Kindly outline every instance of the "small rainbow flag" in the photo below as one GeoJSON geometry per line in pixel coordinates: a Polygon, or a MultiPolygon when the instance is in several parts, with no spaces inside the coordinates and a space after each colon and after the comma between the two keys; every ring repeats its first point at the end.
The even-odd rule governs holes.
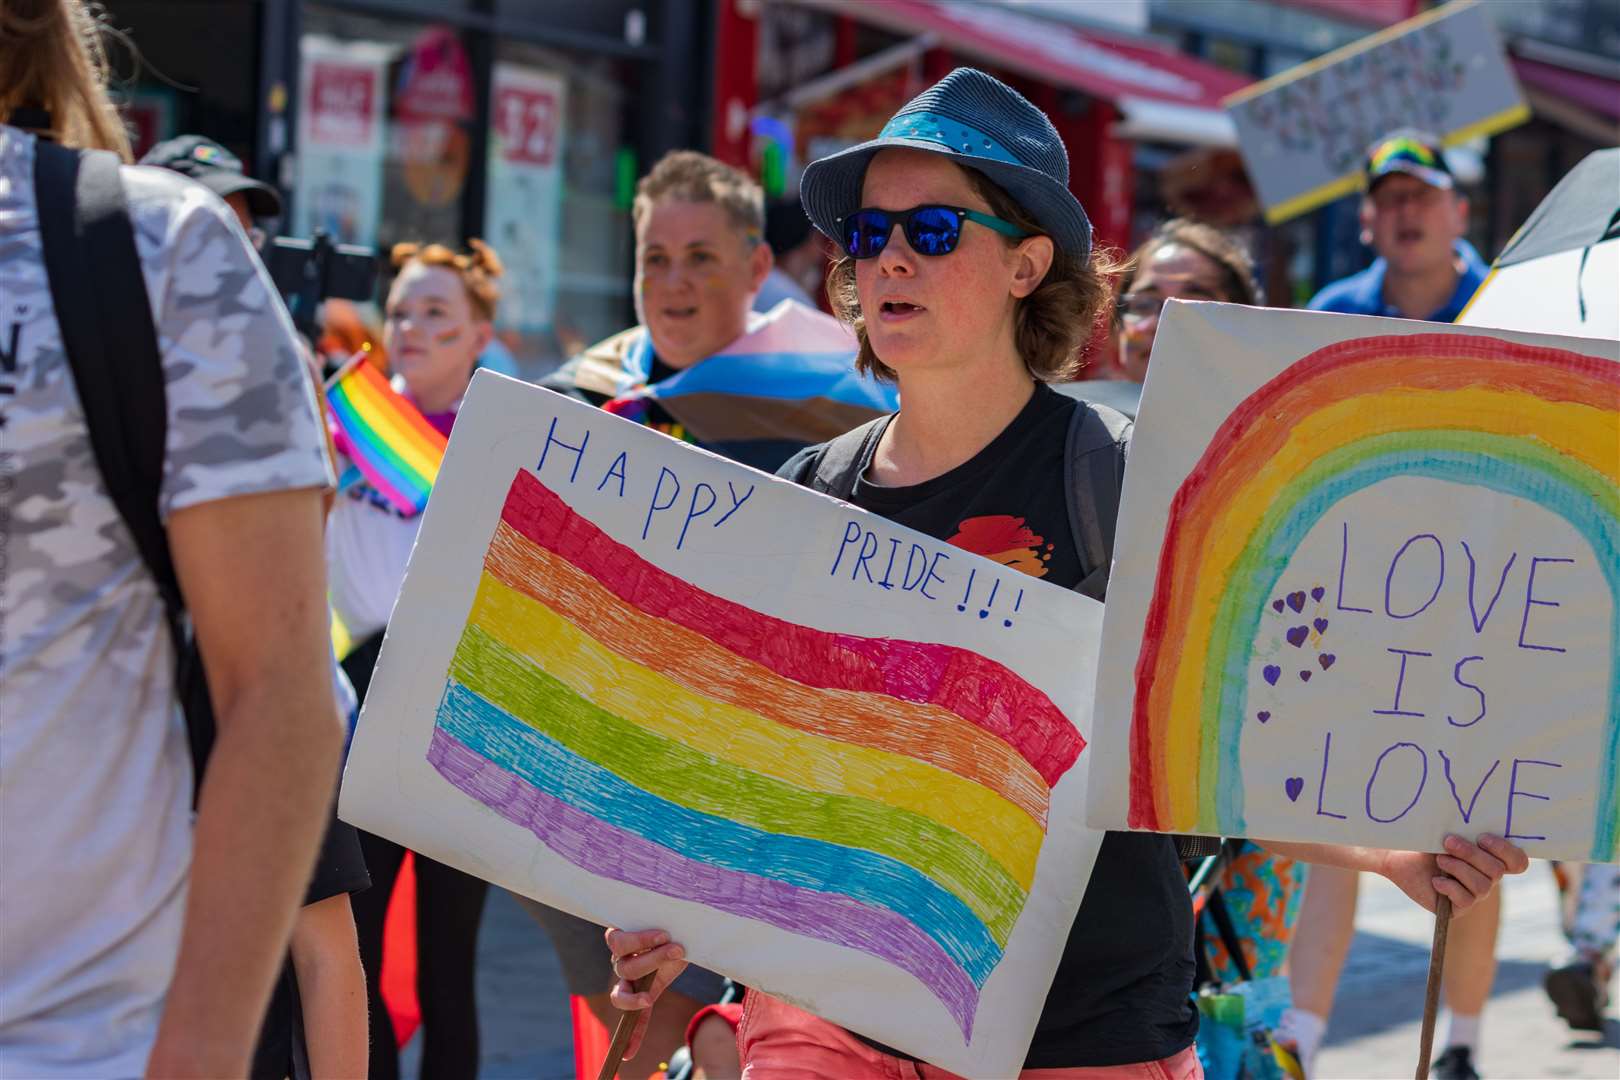
{"type": "Polygon", "coordinates": [[[447,438],[431,425],[411,402],[395,392],[378,369],[361,356],[350,362],[327,386],[326,395],[334,423],[333,440],[338,450],[352,460],[366,479],[403,514],[410,517],[423,511],[446,449],[447,438]]]}

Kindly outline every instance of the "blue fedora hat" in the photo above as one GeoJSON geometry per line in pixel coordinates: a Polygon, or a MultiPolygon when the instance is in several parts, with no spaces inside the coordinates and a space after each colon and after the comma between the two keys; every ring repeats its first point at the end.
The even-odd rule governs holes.
{"type": "Polygon", "coordinates": [[[819,230],[838,241],[842,219],[860,208],[865,171],[874,154],[888,148],[907,148],[945,155],[963,167],[975,169],[991,179],[1023,207],[1064,252],[1083,263],[1090,256],[1091,226],[1080,203],[1068,189],[1069,165],[1065,146],[1048,116],[1016,91],[990,75],[972,68],[958,68],[903,107],[874,139],[809,163],[801,179],[801,198],[806,213],[819,230]]]}

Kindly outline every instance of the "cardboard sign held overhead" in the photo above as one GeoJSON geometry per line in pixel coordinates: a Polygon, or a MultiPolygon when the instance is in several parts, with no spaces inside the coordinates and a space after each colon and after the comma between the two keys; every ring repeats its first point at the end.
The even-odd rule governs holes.
{"type": "Polygon", "coordinates": [[[604,924],[668,928],[694,961],[800,1003],[820,1015],[968,1077],[1001,1077],[1019,1071],[1102,838],[1083,826],[1086,741],[1102,606],[989,560],[552,393],[481,371],[473,381],[433,491],[348,759],[339,810],[344,819],[489,881],[604,924]]]}
{"type": "Polygon", "coordinates": [[[1438,851],[1446,832],[1503,834],[1537,857],[1620,862],[1620,342],[1465,329],[1409,321],[1171,301],[1157,336],[1125,481],[1099,677],[1088,820],[1093,826],[1438,851]]]}
{"type": "Polygon", "coordinates": [[[1372,141],[1399,128],[1416,128],[1434,134],[1448,147],[1524,123],[1530,114],[1484,5],[1456,2],[1397,25],[1238,92],[1223,103],[1236,125],[1240,149],[1269,223],[1280,223],[1359,189],[1366,152],[1372,141]]]}

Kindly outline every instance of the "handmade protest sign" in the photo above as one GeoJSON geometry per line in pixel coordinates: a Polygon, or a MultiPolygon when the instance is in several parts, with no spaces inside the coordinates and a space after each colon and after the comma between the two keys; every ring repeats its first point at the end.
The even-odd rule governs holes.
{"type": "Polygon", "coordinates": [[[1361,183],[1364,157],[1371,142],[1398,129],[1416,127],[1436,135],[1447,147],[1502,131],[1526,121],[1530,115],[1484,5],[1456,3],[1426,13],[1232,94],[1223,102],[1237,130],[1240,151],[1270,224],[1284,221],[1355,191],[1361,183]]]}
{"type": "Polygon", "coordinates": [[[667,927],[692,958],[886,1043],[970,1077],[1008,1076],[1019,1070],[1102,837],[1083,826],[1086,734],[1102,608],[1083,597],[547,391],[482,372],[474,379],[439,474],[348,760],[339,808],[344,819],[490,881],[605,924],[667,927]]]}
{"type": "Polygon", "coordinates": [[[1620,714],[1620,343],[1379,319],[1174,302],[1160,328],[1127,468],[1098,689],[1088,819],[1094,826],[1438,850],[1445,832],[1503,834],[1536,856],[1616,862],[1620,714]]]}

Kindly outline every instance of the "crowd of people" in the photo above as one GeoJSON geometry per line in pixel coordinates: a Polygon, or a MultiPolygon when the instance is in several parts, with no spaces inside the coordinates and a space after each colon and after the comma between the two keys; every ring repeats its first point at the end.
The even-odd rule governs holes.
{"type": "MultiPolygon", "coordinates": [[[[313,343],[300,339],[257,253],[281,198],[218,144],[194,135],[159,144],[138,167],[111,100],[95,17],[80,0],[0,0],[0,316],[11,320],[0,428],[0,674],[5,714],[0,766],[0,1073],[19,1076],[396,1077],[401,1057],[381,984],[386,920],[403,880],[413,883],[423,1077],[475,1076],[480,1058],[475,955],[488,884],[335,818],[335,780],[420,523],[357,476],[331,443],[313,343]],[[158,397],[129,392],[108,421],[84,355],[103,346],[152,357],[158,397]],[[156,431],[160,457],[146,487],[113,482],[107,446],[133,429],[156,431]],[[99,259],[101,236],[122,237],[129,259],[99,259]],[[341,659],[332,650],[331,612],[352,640],[341,659]]],[[[1227,232],[1190,219],[1166,221],[1126,260],[1096,245],[1056,129],[1040,110],[993,76],[959,68],[903,107],[875,139],[808,164],[798,205],[771,205],[748,175],[694,150],[670,153],[641,180],[634,203],[636,326],[586,349],[543,382],[548,388],[951,542],[973,518],[1012,512],[1052,546],[1038,576],[1103,600],[1110,565],[1071,536],[1070,501],[1118,496],[1065,482],[1069,427],[1095,415],[1122,474],[1131,421],[1073,383],[1099,329],[1117,336],[1117,379],[1142,382],[1166,300],[1264,304],[1252,260],[1227,232]],[[795,406],[742,426],[678,407],[674,391],[708,364],[706,389],[746,394],[748,365],[710,360],[767,353],[795,370],[795,406]],[[946,118],[977,133],[971,144],[936,137],[915,120],[946,118]],[[848,341],[847,359],[829,364],[826,341],[848,341]]],[[[1499,836],[1447,837],[1444,854],[1235,840],[1219,869],[1239,938],[1198,932],[1182,849],[1170,835],[1107,833],[1078,916],[1065,938],[1023,1075],[1047,1079],[1201,1077],[1195,980],[1290,979],[1293,1001],[1273,1035],[1310,1077],[1352,934],[1358,874],[1380,873],[1425,909],[1444,896],[1459,913],[1447,966],[1448,1026],[1436,1076],[1473,1077],[1481,1010],[1489,994],[1502,875],[1526,869],[1525,853],[1499,836]]],[[[942,1070],[686,961],[682,945],[657,928],[612,929],[526,901],[560,957],[568,991],[605,1025],[623,1011],[639,1014],[623,1076],[648,1076],[684,1052],[706,1077],[949,1076],[942,1070]]],[[[1368,150],[1361,225],[1376,262],[1313,299],[1313,309],[1450,321],[1481,282],[1485,265],[1464,238],[1468,206],[1432,137],[1397,131],[1368,150]]],[[[392,248],[377,351],[396,389],[445,436],[494,333],[504,265],[476,239],[464,252],[425,239],[392,248]]],[[[1620,878],[1611,867],[1565,868],[1572,954],[1549,974],[1548,992],[1572,1026],[1598,1027],[1620,928],[1620,878]]]]}

